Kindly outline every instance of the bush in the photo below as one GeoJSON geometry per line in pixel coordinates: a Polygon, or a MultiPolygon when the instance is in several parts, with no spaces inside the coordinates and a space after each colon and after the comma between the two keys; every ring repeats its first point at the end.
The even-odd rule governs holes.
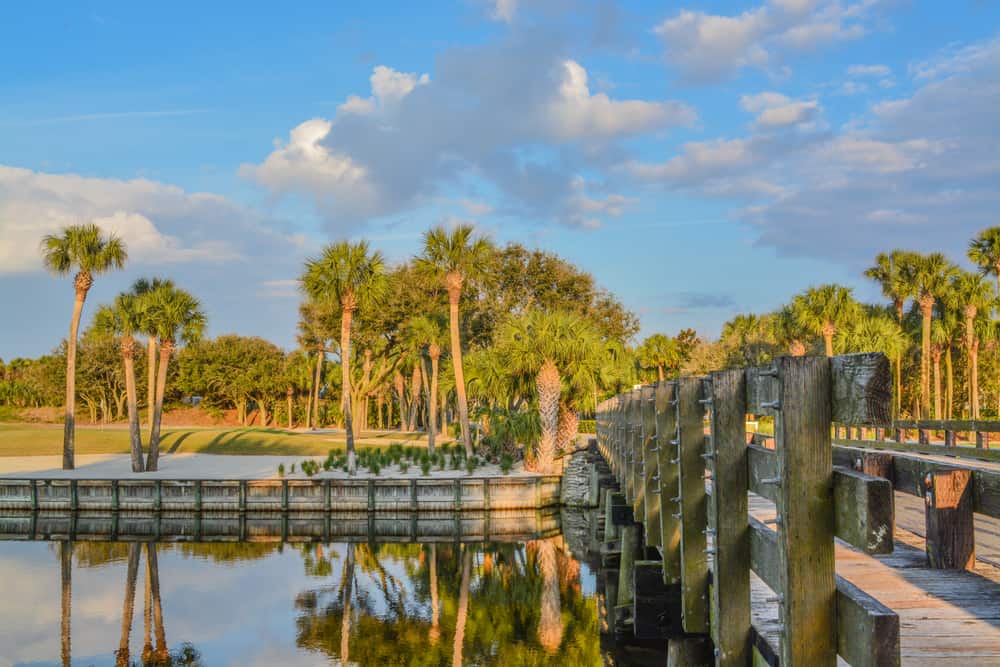
{"type": "Polygon", "coordinates": [[[466,459],[466,467],[468,474],[472,474],[475,470],[478,464],[478,459],[474,456],[466,459]]]}
{"type": "Polygon", "coordinates": [[[596,434],[596,420],[579,420],[578,432],[582,434],[596,434]]]}
{"type": "Polygon", "coordinates": [[[404,461],[399,464],[399,468],[401,473],[407,473],[409,467],[409,463],[406,461],[404,461]]]}
{"type": "Polygon", "coordinates": [[[430,463],[429,459],[424,459],[426,460],[421,460],[420,466],[421,468],[421,472],[423,476],[428,476],[430,471],[430,463]]]}
{"type": "Polygon", "coordinates": [[[500,467],[503,474],[505,475],[509,474],[513,464],[513,458],[508,454],[505,453],[501,455],[500,462],[500,467]]]}
{"type": "Polygon", "coordinates": [[[278,475],[282,477],[285,475],[285,467],[283,463],[279,463],[278,468],[278,475]]]}

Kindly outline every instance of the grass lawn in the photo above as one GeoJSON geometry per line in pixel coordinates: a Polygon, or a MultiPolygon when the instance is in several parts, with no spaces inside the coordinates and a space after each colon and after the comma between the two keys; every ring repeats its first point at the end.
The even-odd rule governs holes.
{"type": "MultiPolygon", "coordinates": [[[[170,452],[244,455],[325,455],[330,449],[346,447],[343,435],[326,433],[297,433],[276,429],[254,428],[175,428],[164,428],[161,435],[161,452],[170,452]]],[[[61,425],[47,424],[0,424],[0,456],[61,455],[63,430],[61,425]]],[[[112,428],[78,427],[76,433],[76,454],[125,454],[129,452],[128,430],[118,427],[112,428]]],[[[358,447],[387,446],[395,442],[410,445],[423,445],[427,441],[422,433],[378,432],[364,434],[355,440],[358,447]]],[[[143,437],[144,446],[148,446],[148,431],[144,430],[143,437]]]]}

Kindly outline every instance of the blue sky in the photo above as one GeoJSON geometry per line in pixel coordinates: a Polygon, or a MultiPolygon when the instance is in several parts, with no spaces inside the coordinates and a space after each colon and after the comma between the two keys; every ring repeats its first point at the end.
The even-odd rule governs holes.
{"type": "Polygon", "coordinates": [[[413,254],[429,226],[469,220],[500,243],[515,240],[557,252],[590,272],[641,316],[644,334],[692,326],[711,336],[735,312],[772,309],[808,285],[835,281],[853,285],[864,299],[878,294],[859,275],[876,252],[896,246],[943,251],[960,262],[968,237],[999,219],[1000,4],[985,1],[923,2],[900,0],[766,0],[759,2],[586,2],[574,0],[464,0],[435,3],[38,3],[5,6],[0,17],[0,305],[0,358],[39,354],[54,348],[67,329],[71,284],[41,272],[37,240],[65,224],[91,220],[125,237],[132,255],[127,271],[98,278],[91,299],[105,301],[139,275],[168,275],[203,299],[213,335],[232,332],[265,336],[287,347],[294,344],[297,299],[294,282],[304,258],[332,239],[367,237],[394,262],[413,254]]]}

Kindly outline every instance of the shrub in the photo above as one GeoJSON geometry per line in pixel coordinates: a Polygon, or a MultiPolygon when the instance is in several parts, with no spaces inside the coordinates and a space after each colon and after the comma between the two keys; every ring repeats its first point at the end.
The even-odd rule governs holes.
{"type": "Polygon", "coordinates": [[[596,420],[579,420],[578,433],[585,434],[596,434],[596,420]]]}
{"type": "Polygon", "coordinates": [[[478,462],[477,457],[473,456],[466,460],[466,467],[468,474],[472,474],[475,470],[477,466],[478,462]]]}
{"type": "Polygon", "coordinates": [[[501,455],[500,462],[500,467],[503,474],[505,475],[509,474],[513,464],[513,458],[508,454],[505,453],[501,455]]]}
{"type": "Polygon", "coordinates": [[[282,477],[285,475],[285,467],[283,463],[279,463],[278,468],[278,475],[282,477]]]}
{"type": "Polygon", "coordinates": [[[407,473],[409,467],[409,463],[405,461],[404,461],[399,464],[399,468],[401,473],[407,473]]]}
{"type": "Polygon", "coordinates": [[[430,471],[430,463],[429,459],[425,460],[421,460],[420,466],[421,468],[421,472],[423,476],[428,476],[430,471]]]}
{"type": "Polygon", "coordinates": [[[296,470],[296,464],[292,463],[290,469],[290,474],[295,474],[296,470]]]}

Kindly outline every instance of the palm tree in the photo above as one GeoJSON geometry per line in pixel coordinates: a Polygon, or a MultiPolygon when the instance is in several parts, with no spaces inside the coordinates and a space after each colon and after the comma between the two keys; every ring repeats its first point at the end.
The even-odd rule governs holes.
{"type": "Polygon", "coordinates": [[[975,328],[975,323],[978,317],[995,303],[992,287],[986,283],[981,275],[962,271],[956,273],[951,282],[948,307],[962,313],[964,324],[963,342],[966,350],[970,417],[974,419],[978,418],[979,409],[978,382],[978,339],[975,328]]]}
{"type": "Polygon", "coordinates": [[[595,386],[599,373],[606,364],[606,346],[591,325],[577,315],[558,311],[534,310],[510,320],[503,325],[497,335],[497,349],[508,360],[509,373],[535,378],[538,400],[541,431],[536,456],[528,465],[541,472],[551,472],[558,445],[560,402],[563,388],[566,383],[573,389],[572,394],[581,395],[586,385],[595,386]]]}
{"type": "MultiPolygon", "coordinates": [[[[913,253],[907,251],[896,249],[887,254],[882,252],[875,257],[875,264],[864,272],[865,276],[879,283],[883,295],[891,301],[896,314],[898,324],[902,326],[906,301],[915,295],[910,292],[913,284],[907,278],[906,271],[913,265],[911,260],[913,253]]],[[[902,407],[902,356],[906,349],[902,349],[897,356],[891,357],[895,368],[895,404],[896,416],[900,414],[902,407]]]]}
{"type": "Polygon", "coordinates": [[[792,306],[795,316],[803,328],[823,338],[827,357],[833,355],[833,339],[838,329],[848,323],[858,312],[858,305],[852,295],[852,289],[833,284],[811,288],[794,298],[792,306]]]}
{"type": "Polygon", "coordinates": [[[146,471],[156,471],[158,465],[160,430],[168,367],[169,362],[179,336],[188,345],[200,339],[206,325],[206,319],[198,300],[189,293],[172,285],[149,292],[146,313],[151,329],[160,342],[159,361],[156,383],[155,406],[151,428],[146,471]]]}
{"type": "Polygon", "coordinates": [[[112,269],[121,269],[128,258],[124,243],[114,234],[105,235],[95,223],[65,227],[59,235],[46,235],[41,242],[41,250],[45,267],[55,275],[68,275],[73,269],[77,270],[74,280],[75,297],[67,347],[67,361],[63,459],[63,469],[74,469],[75,413],[75,385],[76,351],[79,325],[85,300],[94,280],[94,276],[112,269]]]}
{"type": "Polygon", "coordinates": [[[541,612],[538,625],[538,635],[540,643],[548,655],[556,655],[561,644],[564,630],[562,623],[559,577],[555,538],[548,538],[528,543],[529,547],[534,546],[536,550],[537,564],[543,580],[541,599],[541,612]]]}
{"type": "Polygon", "coordinates": [[[772,336],[778,345],[786,349],[791,356],[798,357],[804,356],[806,352],[806,347],[803,340],[808,334],[799,322],[792,307],[787,305],[771,315],[768,319],[773,330],[772,336]]]}
{"type": "Polygon", "coordinates": [[[458,225],[449,232],[441,226],[427,231],[424,236],[424,253],[418,265],[443,281],[449,295],[449,308],[451,351],[457,394],[457,402],[462,438],[467,456],[473,456],[469,423],[468,407],[462,360],[459,319],[459,305],[464,284],[478,272],[492,250],[492,246],[483,238],[473,238],[474,228],[470,225],[458,225]]]}
{"type": "Polygon", "coordinates": [[[307,261],[305,272],[300,280],[303,289],[312,300],[323,303],[331,303],[339,306],[341,315],[340,350],[343,386],[342,390],[349,474],[356,473],[356,460],[351,406],[350,347],[352,318],[357,309],[363,311],[380,303],[386,291],[387,285],[383,256],[380,252],[370,250],[367,242],[352,243],[345,241],[326,246],[319,257],[307,261]]]}
{"type": "Polygon", "coordinates": [[[429,633],[429,640],[432,645],[436,645],[440,638],[440,607],[438,595],[437,567],[436,544],[432,543],[428,545],[429,551],[428,557],[429,561],[429,570],[431,606],[431,627],[429,633]]]}
{"type": "Polygon", "coordinates": [[[136,344],[134,335],[141,327],[141,316],[136,297],[132,294],[122,293],[117,296],[113,305],[101,307],[95,316],[95,327],[113,336],[120,336],[125,377],[132,472],[143,472],[144,467],[140,425],[138,410],[134,364],[134,356],[136,344]]]}
{"type": "Polygon", "coordinates": [[[158,290],[174,288],[174,284],[170,279],[150,278],[139,278],[133,283],[132,292],[139,299],[137,306],[140,311],[141,323],[140,328],[147,337],[147,416],[148,422],[151,428],[155,407],[155,395],[157,364],[157,338],[154,324],[147,315],[148,304],[152,302],[150,295],[158,290]]]}
{"type": "Polygon", "coordinates": [[[136,585],[141,546],[138,542],[134,542],[129,545],[129,553],[127,567],[126,580],[119,647],[116,653],[116,665],[120,667],[127,667],[130,663],[129,639],[133,620],[136,585]]]}
{"type": "Polygon", "coordinates": [[[969,244],[968,253],[969,260],[981,268],[984,275],[992,274],[997,278],[998,288],[998,296],[1000,296],[1000,227],[993,227],[982,230],[969,244]]]}
{"type": "Polygon", "coordinates": [[[71,608],[72,586],[72,561],[73,543],[68,541],[60,541],[59,546],[61,573],[61,658],[63,667],[69,667],[71,663],[71,608]]]}
{"type": "Polygon", "coordinates": [[[453,667],[462,667],[463,663],[462,659],[465,630],[468,614],[472,558],[472,553],[468,545],[463,545],[464,550],[462,556],[462,572],[460,586],[460,590],[453,647],[453,667]]]}
{"type": "Polygon", "coordinates": [[[723,325],[719,341],[724,341],[732,350],[735,357],[727,360],[733,366],[760,365],[770,356],[772,344],[767,318],[752,313],[737,315],[723,325]]]}
{"type": "Polygon", "coordinates": [[[407,336],[416,344],[425,348],[430,364],[430,385],[428,393],[428,449],[429,453],[434,453],[437,424],[437,401],[439,378],[439,361],[446,335],[442,319],[434,315],[422,315],[410,319],[407,324],[407,336]]]}
{"type": "MultiPolygon", "coordinates": [[[[147,560],[147,577],[150,583],[149,589],[152,603],[152,614],[156,645],[152,653],[153,659],[159,662],[165,662],[169,657],[169,652],[166,640],[163,619],[157,553],[157,545],[151,542],[145,544],[147,560]]],[[[169,340],[161,337],[165,344],[169,340]]]]}
{"type": "Polygon", "coordinates": [[[931,410],[930,371],[931,349],[931,324],[936,301],[947,292],[950,278],[958,271],[940,252],[927,255],[913,254],[907,258],[904,273],[907,292],[916,295],[917,301],[922,318],[921,375],[921,411],[923,415],[929,415],[931,410]]]}
{"type": "Polygon", "coordinates": [[[881,352],[891,358],[903,354],[909,343],[908,339],[901,326],[885,315],[870,313],[857,318],[846,326],[841,335],[836,338],[834,350],[839,354],[845,354],[863,352],[881,352]]]}
{"type": "Polygon", "coordinates": [[[652,334],[639,347],[637,354],[640,365],[644,368],[656,368],[658,379],[661,383],[666,379],[665,368],[675,369],[681,360],[680,351],[675,340],[663,334],[652,334]]]}

